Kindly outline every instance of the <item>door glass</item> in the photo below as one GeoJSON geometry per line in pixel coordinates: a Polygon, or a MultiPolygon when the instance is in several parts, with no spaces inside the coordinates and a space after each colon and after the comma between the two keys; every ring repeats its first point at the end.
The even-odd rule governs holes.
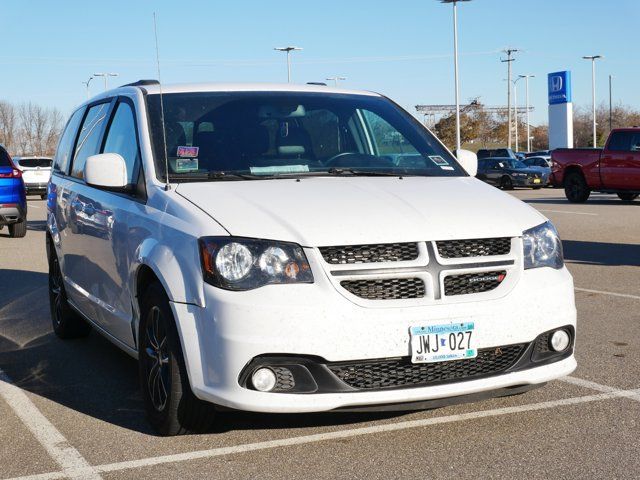
{"type": "Polygon", "coordinates": [[[105,142],[103,153],[117,153],[123,157],[127,167],[128,183],[132,184],[137,173],[136,170],[138,164],[139,152],[135,126],[135,116],[129,103],[125,102],[120,102],[117,107],[115,114],[108,131],[105,142]]]}
{"type": "Polygon", "coordinates": [[[71,176],[78,178],[83,178],[85,162],[88,157],[98,153],[99,145],[106,117],[110,103],[103,103],[94,106],[89,109],[82,126],[77,143],[72,166],[71,176]]]}

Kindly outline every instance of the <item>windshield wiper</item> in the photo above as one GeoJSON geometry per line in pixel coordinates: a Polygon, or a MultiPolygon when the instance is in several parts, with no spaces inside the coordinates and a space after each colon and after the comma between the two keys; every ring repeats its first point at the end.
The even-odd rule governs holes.
{"type": "Polygon", "coordinates": [[[332,175],[337,175],[348,174],[356,176],[384,176],[401,177],[407,174],[387,172],[377,171],[362,170],[350,168],[339,168],[333,167],[329,169],[326,172],[332,175]]]}
{"type": "Polygon", "coordinates": [[[169,174],[169,181],[195,182],[200,181],[212,181],[253,180],[257,180],[265,178],[272,178],[272,177],[261,175],[234,173],[230,173],[222,171],[212,171],[208,172],[187,172],[183,174],[169,174]]]}

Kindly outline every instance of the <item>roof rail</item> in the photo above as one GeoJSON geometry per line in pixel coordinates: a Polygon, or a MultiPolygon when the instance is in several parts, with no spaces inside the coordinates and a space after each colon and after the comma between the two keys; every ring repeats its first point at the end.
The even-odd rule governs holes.
{"type": "Polygon", "coordinates": [[[136,87],[137,86],[157,85],[159,84],[158,80],[152,79],[142,79],[135,82],[123,85],[122,84],[119,88],[130,86],[136,87]]]}

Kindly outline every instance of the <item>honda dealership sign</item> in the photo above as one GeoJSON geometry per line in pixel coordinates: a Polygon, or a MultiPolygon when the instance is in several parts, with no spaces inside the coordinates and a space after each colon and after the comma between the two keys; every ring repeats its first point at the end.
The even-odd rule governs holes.
{"type": "Polygon", "coordinates": [[[570,71],[562,71],[548,74],[548,92],[549,114],[549,149],[562,148],[573,148],[573,117],[571,89],[571,76],[570,71]]]}

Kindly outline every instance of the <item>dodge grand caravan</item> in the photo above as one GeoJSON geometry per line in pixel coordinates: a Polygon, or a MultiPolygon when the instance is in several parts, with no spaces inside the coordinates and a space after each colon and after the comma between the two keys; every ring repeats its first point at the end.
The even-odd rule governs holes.
{"type": "Polygon", "coordinates": [[[474,154],[460,150],[457,159],[413,117],[382,95],[316,85],[206,84],[162,87],[153,81],[142,81],[106,92],[84,104],[72,114],[59,143],[48,193],[47,245],[51,312],[54,330],[62,339],[86,335],[92,327],[138,360],[141,389],[148,418],[158,432],[167,435],[208,429],[221,409],[288,413],[370,409],[417,409],[492,396],[516,394],[573,371],[576,315],[572,278],[564,265],[561,244],[554,226],[532,207],[474,178],[478,166],[474,154]]]}

